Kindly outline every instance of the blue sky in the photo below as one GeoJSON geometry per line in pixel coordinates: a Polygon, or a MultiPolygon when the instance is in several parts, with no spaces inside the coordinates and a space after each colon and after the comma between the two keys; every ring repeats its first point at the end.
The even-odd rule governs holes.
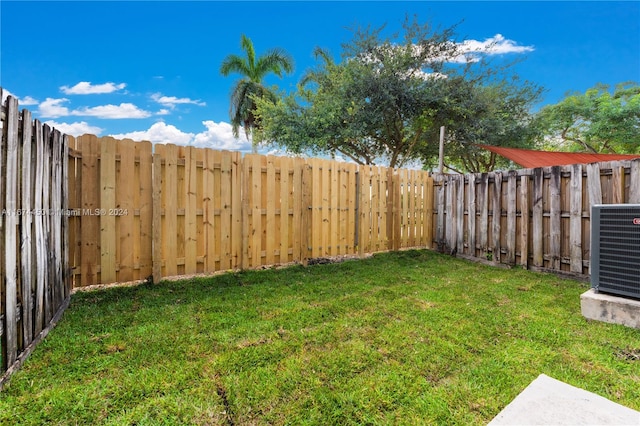
{"type": "Polygon", "coordinates": [[[86,133],[225,149],[250,150],[250,144],[243,138],[237,140],[232,137],[229,122],[229,92],[237,76],[224,77],[219,74],[220,62],[230,53],[240,53],[240,37],[243,33],[252,39],[258,54],[274,47],[284,48],[296,61],[295,73],[285,78],[270,77],[266,82],[291,91],[302,74],[316,63],[311,53],[316,46],[327,48],[338,58],[342,43],[351,41],[353,26],[380,26],[386,23],[390,31],[399,29],[406,15],[415,15],[421,20],[444,28],[458,23],[456,41],[481,44],[492,40],[497,42],[495,55],[499,60],[524,59],[515,69],[520,76],[544,87],[546,91],[542,105],[559,102],[567,92],[582,92],[598,83],[614,84],[626,81],[640,81],[640,2],[560,2],[364,1],[350,2],[298,1],[280,2],[212,1],[178,2],[161,1],[61,2],[10,1],[2,0],[0,4],[0,85],[19,99],[20,105],[31,110],[36,117],[73,136],[86,133]]]}

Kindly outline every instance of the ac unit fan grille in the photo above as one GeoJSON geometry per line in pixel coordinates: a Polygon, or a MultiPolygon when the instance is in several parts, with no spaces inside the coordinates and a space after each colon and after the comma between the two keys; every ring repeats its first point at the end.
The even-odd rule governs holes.
{"type": "Polygon", "coordinates": [[[640,223],[640,205],[603,205],[594,207],[594,213],[592,217],[592,237],[593,241],[592,250],[592,286],[598,291],[636,298],[640,298],[640,223]]]}

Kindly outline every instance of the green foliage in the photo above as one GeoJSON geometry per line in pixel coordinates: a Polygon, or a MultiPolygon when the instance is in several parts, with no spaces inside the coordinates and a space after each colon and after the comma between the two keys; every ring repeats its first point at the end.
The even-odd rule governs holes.
{"type": "Polygon", "coordinates": [[[566,151],[601,153],[640,153],[640,87],[636,82],[620,83],[612,91],[609,86],[600,84],[582,94],[571,94],[557,104],[544,107],[537,116],[537,123],[544,138],[544,148],[566,151]]]}
{"type": "Polygon", "coordinates": [[[292,72],[294,65],[293,59],[282,49],[272,49],[261,56],[257,56],[252,42],[248,37],[242,35],[241,46],[246,56],[241,56],[233,54],[227,56],[221,65],[220,70],[221,75],[227,76],[232,73],[237,73],[243,76],[240,80],[236,82],[231,92],[230,115],[233,132],[236,139],[239,135],[239,128],[242,126],[248,139],[250,137],[253,129],[259,128],[260,124],[255,115],[256,105],[256,100],[261,99],[267,102],[275,102],[276,97],[273,90],[263,86],[263,80],[270,72],[280,77],[285,73],[292,72]]]}
{"type": "Polygon", "coordinates": [[[463,168],[469,169],[475,166],[472,161],[460,162],[460,151],[469,151],[475,142],[494,144],[515,142],[510,137],[527,123],[526,107],[537,99],[540,91],[530,83],[504,80],[508,66],[493,66],[475,56],[467,58],[458,44],[453,42],[454,28],[440,30],[408,20],[404,23],[402,35],[382,37],[382,29],[357,30],[352,41],[343,47],[340,63],[335,62],[328,51],[316,50],[316,55],[320,60],[318,66],[304,76],[298,90],[275,103],[258,101],[258,115],[262,121],[261,137],[265,140],[285,147],[296,153],[307,151],[345,156],[361,164],[385,163],[391,167],[400,167],[415,159],[429,164],[437,153],[439,128],[443,125],[450,127],[451,157],[463,168]]]}
{"type": "MultiPolygon", "coordinates": [[[[455,96],[446,110],[449,111],[446,123],[447,133],[445,155],[445,163],[451,168],[463,172],[485,172],[497,169],[510,167],[510,162],[502,157],[481,148],[477,144],[523,148],[533,148],[537,134],[532,124],[531,106],[539,100],[543,89],[527,82],[520,82],[516,79],[508,83],[504,81],[483,85],[461,78],[450,81],[451,86],[457,86],[452,91],[455,96]]],[[[427,164],[434,164],[437,160],[436,145],[426,145],[423,158],[427,164]]]]}
{"type": "Polygon", "coordinates": [[[0,424],[261,424],[486,424],[541,373],[595,393],[636,410],[640,409],[640,362],[632,356],[640,352],[640,334],[628,327],[585,320],[580,313],[579,298],[587,285],[545,274],[489,267],[421,249],[376,255],[372,258],[333,264],[223,274],[219,276],[75,294],[61,322],[36,349],[0,396],[0,424]]]}

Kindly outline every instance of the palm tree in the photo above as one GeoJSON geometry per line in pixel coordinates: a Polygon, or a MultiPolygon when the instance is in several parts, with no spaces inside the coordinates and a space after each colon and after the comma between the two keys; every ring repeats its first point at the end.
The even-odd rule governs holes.
{"type": "MultiPolygon", "coordinates": [[[[259,127],[255,114],[256,107],[255,98],[261,98],[276,101],[276,96],[270,89],[263,85],[263,80],[268,73],[273,73],[282,78],[283,71],[288,74],[293,70],[294,64],[293,60],[284,50],[277,48],[272,49],[257,58],[252,41],[243,34],[241,38],[241,48],[245,52],[245,56],[230,54],[223,61],[220,68],[220,73],[225,76],[235,72],[243,76],[233,87],[231,95],[230,116],[234,137],[238,138],[240,125],[244,128],[246,137],[251,139],[252,130],[259,127]]],[[[254,152],[257,144],[252,140],[254,152]]]]}

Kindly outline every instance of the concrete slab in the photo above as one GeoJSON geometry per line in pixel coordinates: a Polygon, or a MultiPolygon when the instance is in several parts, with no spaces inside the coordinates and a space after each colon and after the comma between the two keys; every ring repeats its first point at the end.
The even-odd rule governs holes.
{"type": "Polygon", "coordinates": [[[581,309],[582,315],[586,318],[610,323],[619,324],[640,329],[640,300],[636,300],[602,293],[596,293],[592,288],[581,295],[581,309]]]}
{"type": "Polygon", "coordinates": [[[597,425],[606,426],[610,425],[633,426],[640,426],[640,412],[613,402],[600,396],[541,374],[492,420],[488,425],[493,426],[516,425],[597,425]]]}

